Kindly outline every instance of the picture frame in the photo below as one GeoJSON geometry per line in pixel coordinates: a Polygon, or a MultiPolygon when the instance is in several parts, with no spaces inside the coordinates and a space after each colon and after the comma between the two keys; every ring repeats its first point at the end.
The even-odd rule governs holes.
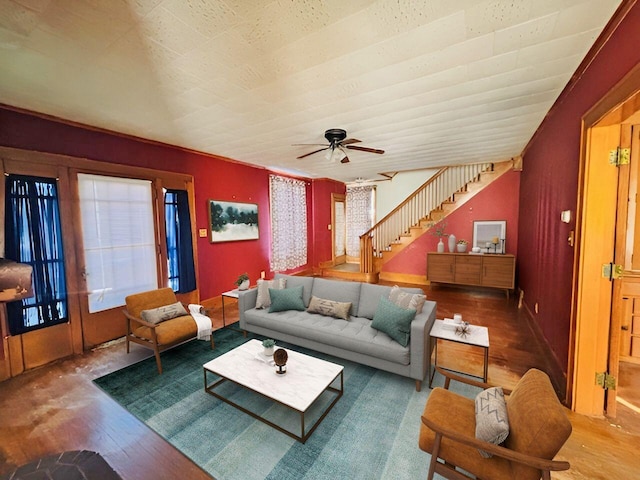
{"type": "Polygon", "coordinates": [[[498,221],[474,221],[473,232],[473,243],[472,247],[476,248],[480,248],[480,252],[485,253],[505,254],[506,228],[506,221],[502,220],[498,221]],[[498,242],[494,243],[497,238],[498,242]]]}
{"type": "Polygon", "coordinates": [[[209,243],[251,240],[259,239],[258,205],[252,203],[232,202],[209,199],[208,204],[209,228],[209,243]]]}

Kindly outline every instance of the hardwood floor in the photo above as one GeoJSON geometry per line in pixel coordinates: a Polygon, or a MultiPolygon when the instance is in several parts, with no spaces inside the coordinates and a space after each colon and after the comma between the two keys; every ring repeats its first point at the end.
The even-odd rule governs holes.
{"type": "MultiPolygon", "coordinates": [[[[127,412],[92,383],[93,379],[149,356],[150,352],[136,345],[132,345],[132,354],[126,355],[123,341],[115,341],[100,348],[29,372],[0,384],[0,475],[40,457],[61,451],[86,449],[99,452],[124,479],[202,479],[210,477],[154,432],[127,412]]],[[[460,312],[465,320],[489,327],[491,344],[490,351],[489,382],[512,387],[529,367],[546,368],[545,352],[536,343],[523,312],[518,310],[516,300],[507,301],[501,292],[459,289],[440,286],[425,289],[429,299],[438,302],[438,318],[449,317],[460,312]]],[[[555,479],[639,479],[640,475],[637,468],[637,446],[640,442],[640,415],[621,406],[617,409],[623,411],[618,419],[590,418],[568,412],[574,428],[572,436],[557,457],[569,461],[573,467],[568,471],[552,474],[555,479]]],[[[481,353],[446,344],[440,346],[440,361],[462,369],[479,368],[482,361],[481,353]]],[[[238,318],[235,302],[224,300],[227,323],[238,318]]],[[[222,325],[221,308],[216,308],[213,315],[214,325],[222,325]]]]}

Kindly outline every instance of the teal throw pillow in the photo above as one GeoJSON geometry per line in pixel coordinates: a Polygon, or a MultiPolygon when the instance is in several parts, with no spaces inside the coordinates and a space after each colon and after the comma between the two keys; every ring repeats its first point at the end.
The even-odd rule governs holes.
{"type": "Polygon", "coordinates": [[[305,311],[305,307],[302,296],[303,292],[303,287],[301,284],[300,286],[291,288],[277,289],[269,288],[269,293],[271,304],[269,308],[269,312],[277,312],[289,310],[305,311]]]}
{"type": "Polygon", "coordinates": [[[404,347],[408,346],[410,335],[410,325],[416,314],[416,309],[406,309],[399,307],[384,297],[381,297],[377,308],[372,320],[371,327],[383,332],[388,335],[404,347]]]}

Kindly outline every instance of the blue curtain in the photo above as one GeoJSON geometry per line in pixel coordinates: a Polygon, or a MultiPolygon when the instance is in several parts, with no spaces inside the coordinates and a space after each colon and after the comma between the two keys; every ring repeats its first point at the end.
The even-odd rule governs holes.
{"type": "Polygon", "coordinates": [[[18,175],[8,175],[6,181],[5,204],[5,256],[10,259],[33,266],[33,277],[34,297],[29,298],[7,304],[8,318],[10,333],[14,335],[68,321],[67,295],[62,237],[56,180],[52,179],[18,175]]]}
{"type": "Polygon", "coordinates": [[[169,286],[177,293],[185,293],[196,289],[196,281],[193,251],[191,223],[187,190],[167,190],[165,194],[165,212],[166,234],[168,256],[169,286]]]}

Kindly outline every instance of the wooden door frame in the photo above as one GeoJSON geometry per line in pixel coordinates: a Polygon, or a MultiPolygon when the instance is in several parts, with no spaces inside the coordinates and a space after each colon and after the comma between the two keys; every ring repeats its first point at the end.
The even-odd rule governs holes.
{"type": "MultiPolygon", "coordinates": [[[[605,318],[598,318],[597,313],[584,308],[586,298],[595,291],[588,286],[589,280],[585,275],[589,265],[584,245],[595,237],[615,233],[615,222],[605,231],[596,231],[586,223],[585,208],[594,192],[589,191],[589,173],[593,174],[594,164],[590,155],[590,139],[594,128],[620,125],[636,112],[640,98],[640,64],[631,71],[583,116],[582,123],[579,184],[576,220],[576,253],[574,259],[574,281],[571,320],[566,398],[572,409],[579,413],[590,415],[602,415],[605,411],[605,400],[602,388],[595,385],[595,373],[596,365],[607,365],[610,349],[611,306],[613,292],[603,300],[609,302],[609,315],[605,318]]],[[[617,183],[609,188],[618,188],[617,183]]]]}
{"type": "MultiPolygon", "coordinates": [[[[337,202],[342,202],[345,207],[345,217],[346,215],[346,195],[337,193],[331,193],[331,226],[332,232],[331,236],[332,254],[332,264],[335,266],[346,262],[346,254],[338,257],[337,258],[335,253],[336,247],[335,237],[336,233],[336,219],[335,208],[337,202]]],[[[345,250],[346,248],[346,230],[345,231],[345,250]]]]}

